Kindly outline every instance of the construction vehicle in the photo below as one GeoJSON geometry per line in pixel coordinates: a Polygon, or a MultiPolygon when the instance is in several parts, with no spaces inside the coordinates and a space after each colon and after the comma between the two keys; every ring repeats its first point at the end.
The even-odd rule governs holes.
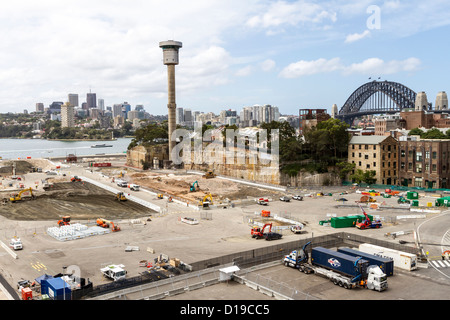
{"type": "Polygon", "coordinates": [[[194,192],[199,190],[200,188],[198,184],[198,181],[195,181],[190,187],[190,192],[194,192]],[[197,188],[194,186],[197,185],[197,188]]]}
{"type": "Polygon", "coordinates": [[[164,198],[163,194],[158,194],[157,197],[159,199],[163,199],[164,198]]]}
{"type": "Polygon", "coordinates": [[[356,228],[364,230],[364,229],[371,228],[380,228],[382,225],[381,221],[379,220],[372,221],[363,208],[360,206],[361,209],[365,217],[365,220],[360,222],[356,222],[356,225],[355,223],[356,228]]]}
{"type": "Polygon", "coordinates": [[[111,225],[111,230],[114,232],[120,231],[121,230],[119,226],[115,225],[112,221],[108,221],[108,220],[102,218],[98,218],[96,222],[98,226],[105,228],[109,228],[111,225]]]}
{"type": "Polygon", "coordinates": [[[402,196],[401,195],[397,201],[398,204],[409,204],[411,203],[409,199],[407,199],[402,196]]]}
{"type": "Polygon", "coordinates": [[[271,216],[271,212],[266,210],[262,210],[261,213],[261,217],[269,217],[271,216]]]}
{"type": "Polygon", "coordinates": [[[20,192],[16,193],[10,195],[10,199],[9,200],[13,203],[17,201],[19,201],[27,199],[34,199],[34,195],[33,194],[31,186],[30,188],[21,190],[20,192]]]}
{"type": "Polygon", "coordinates": [[[213,204],[213,199],[211,193],[207,195],[205,195],[205,197],[201,200],[200,205],[204,208],[209,208],[209,206],[213,204]],[[209,198],[209,202],[208,200],[209,198]]]}
{"type": "Polygon", "coordinates": [[[214,171],[214,170],[212,171],[208,171],[201,177],[207,179],[215,178],[216,176],[216,175],[214,171]]]}
{"type": "Polygon", "coordinates": [[[268,199],[260,198],[256,200],[259,205],[268,205],[269,201],[268,199]]]}
{"type": "Polygon", "coordinates": [[[129,184],[128,186],[130,190],[134,191],[138,191],[140,190],[140,186],[136,184],[129,184]]]}
{"type": "Polygon", "coordinates": [[[71,217],[69,216],[66,216],[62,217],[62,219],[58,221],[58,225],[61,227],[62,226],[70,225],[71,217]]]}
{"type": "Polygon", "coordinates": [[[77,176],[73,176],[71,179],[71,182],[80,182],[83,180],[81,178],[77,176]]]}
{"type": "Polygon", "coordinates": [[[100,270],[105,277],[114,281],[118,281],[126,278],[127,271],[123,269],[125,266],[121,264],[119,265],[112,264],[105,267],[100,269],[100,270]]]}
{"type": "Polygon", "coordinates": [[[370,196],[366,195],[365,195],[361,197],[359,202],[362,203],[369,203],[376,202],[376,200],[370,196]]]}
{"type": "Polygon", "coordinates": [[[122,192],[118,192],[115,197],[115,200],[122,201],[127,201],[127,199],[124,193],[122,192]]]}
{"type": "Polygon", "coordinates": [[[21,250],[23,249],[23,245],[20,238],[15,237],[11,239],[9,245],[13,250],[21,250]]]}
{"type": "Polygon", "coordinates": [[[380,291],[385,291],[388,287],[386,274],[383,273],[379,267],[375,265],[369,266],[369,262],[358,256],[352,256],[321,247],[316,247],[311,250],[311,260],[306,249],[312,242],[308,242],[301,249],[292,251],[289,255],[285,256],[283,261],[286,266],[293,267],[306,274],[315,273],[324,276],[330,280],[336,285],[349,289],[360,287],[380,291]]]}
{"type": "Polygon", "coordinates": [[[267,241],[281,239],[282,235],[278,233],[272,232],[272,223],[266,223],[262,228],[257,226],[254,226],[251,230],[251,234],[252,238],[269,240],[267,241]],[[268,232],[264,232],[267,227],[269,228],[268,232]]]}

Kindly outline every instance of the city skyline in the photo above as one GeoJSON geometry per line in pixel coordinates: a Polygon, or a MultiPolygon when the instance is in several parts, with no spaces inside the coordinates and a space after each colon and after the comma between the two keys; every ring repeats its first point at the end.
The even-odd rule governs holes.
{"type": "Polygon", "coordinates": [[[36,103],[42,102],[46,108],[54,101],[66,102],[68,93],[79,93],[80,105],[88,92],[96,93],[98,98],[104,99],[105,107],[126,101],[133,105],[144,105],[148,113],[167,114],[167,79],[158,42],[165,39],[175,39],[183,42],[177,74],[177,106],[216,114],[225,109],[241,109],[246,106],[270,104],[279,107],[280,113],[296,115],[301,108],[325,108],[329,113],[334,103],[340,108],[354,90],[366,82],[377,79],[399,82],[417,92],[425,91],[432,103],[439,91],[448,91],[445,71],[449,65],[444,53],[450,44],[444,41],[450,25],[450,3],[437,0],[424,3],[417,1],[269,1],[249,0],[244,3],[237,1],[217,1],[170,4],[147,2],[68,1],[63,3],[49,0],[37,3],[26,0],[4,4],[0,28],[6,36],[3,43],[0,78],[3,84],[0,94],[0,112],[21,112],[25,109],[34,110],[36,103]]]}

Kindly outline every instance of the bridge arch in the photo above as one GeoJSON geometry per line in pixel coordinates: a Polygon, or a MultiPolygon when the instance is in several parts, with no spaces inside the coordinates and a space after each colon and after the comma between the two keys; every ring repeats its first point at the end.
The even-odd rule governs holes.
{"type": "Polygon", "coordinates": [[[352,93],[338,113],[337,117],[344,121],[348,122],[359,116],[371,114],[379,114],[384,113],[390,114],[399,112],[403,109],[408,108],[414,108],[417,94],[414,91],[400,83],[388,81],[372,81],[361,86],[352,93]],[[388,98],[389,103],[385,103],[388,98]]]}

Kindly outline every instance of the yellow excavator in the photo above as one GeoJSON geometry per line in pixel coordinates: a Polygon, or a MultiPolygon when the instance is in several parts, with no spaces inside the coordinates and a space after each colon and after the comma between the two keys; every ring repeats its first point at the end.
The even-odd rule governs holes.
{"type": "Polygon", "coordinates": [[[21,190],[19,193],[11,194],[9,200],[14,203],[14,202],[23,200],[24,199],[34,199],[34,196],[32,192],[32,188],[30,187],[31,188],[21,190]],[[28,193],[29,191],[29,196],[26,197],[22,195],[25,193],[28,193]]]}
{"type": "Polygon", "coordinates": [[[213,199],[211,193],[207,195],[205,195],[205,196],[200,202],[199,206],[202,206],[204,208],[209,208],[209,206],[213,204],[213,199]],[[208,200],[209,198],[209,202],[208,200]]]}

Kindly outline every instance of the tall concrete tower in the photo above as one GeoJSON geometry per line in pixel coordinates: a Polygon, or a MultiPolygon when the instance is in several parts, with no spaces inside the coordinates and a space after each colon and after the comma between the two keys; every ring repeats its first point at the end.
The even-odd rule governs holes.
{"type": "Polygon", "coordinates": [[[428,108],[428,102],[426,93],[422,91],[422,92],[417,93],[416,97],[415,106],[415,111],[420,111],[429,109],[428,108]]]}
{"type": "Polygon", "coordinates": [[[441,92],[439,92],[436,98],[435,109],[436,110],[447,110],[448,108],[448,99],[447,95],[445,91],[441,92]]]}
{"type": "Polygon", "coordinates": [[[179,57],[178,53],[180,48],[182,47],[182,43],[177,41],[169,40],[167,41],[159,42],[159,47],[163,49],[163,59],[164,65],[167,65],[168,75],[168,120],[169,142],[169,160],[172,160],[171,153],[177,142],[172,141],[172,134],[176,127],[176,110],[175,87],[175,65],[179,65],[179,57]]]}
{"type": "Polygon", "coordinates": [[[336,104],[333,104],[332,108],[331,109],[331,116],[332,118],[336,118],[336,117],[338,113],[338,108],[336,104]]]}

